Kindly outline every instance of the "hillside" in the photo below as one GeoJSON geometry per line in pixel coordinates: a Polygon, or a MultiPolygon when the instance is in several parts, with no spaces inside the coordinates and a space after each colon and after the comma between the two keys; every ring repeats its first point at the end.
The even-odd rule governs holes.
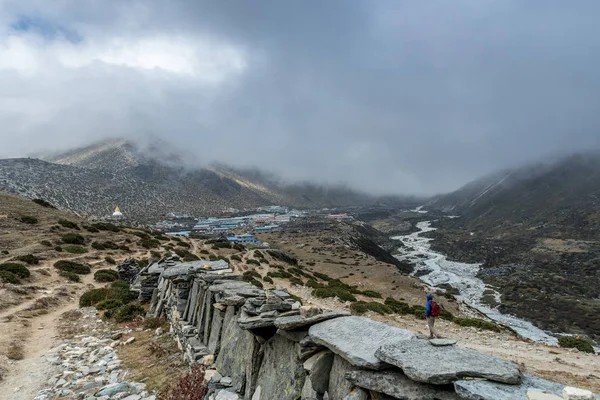
{"type": "MultiPolygon", "coordinates": [[[[344,187],[329,187],[306,183],[286,184],[258,171],[244,171],[221,165],[206,167],[190,167],[183,156],[161,144],[150,146],[139,146],[124,140],[117,140],[97,144],[62,154],[45,157],[46,161],[30,158],[0,160],[0,190],[32,198],[43,198],[63,209],[68,209],[86,216],[107,216],[116,205],[120,206],[126,216],[137,221],[155,221],[165,214],[172,211],[203,215],[220,213],[229,208],[243,209],[276,204],[294,207],[312,208],[359,205],[375,203],[378,199],[344,187]]],[[[387,197],[386,202],[403,202],[402,198],[387,197]]]]}
{"type": "Polygon", "coordinates": [[[435,224],[439,229],[431,234],[435,239],[432,247],[458,261],[483,263],[479,276],[487,283],[499,289],[502,294],[502,311],[515,314],[534,321],[542,328],[597,336],[600,332],[597,316],[600,310],[600,242],[597,237],[600,232],[600,153],[571,156],[556,162],[507,171],[472,183],[454,193],[436,198],[427,205],[430,210],[444,211],[461,217],[453,219],[441,219],[435,224]]]}

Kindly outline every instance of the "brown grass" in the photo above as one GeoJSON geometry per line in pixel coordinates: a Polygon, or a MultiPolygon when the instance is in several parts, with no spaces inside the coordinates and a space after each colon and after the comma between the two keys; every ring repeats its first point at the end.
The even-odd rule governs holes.
{"type": "Polygon", "coordinates": [[[176,343],[167,334],[160,337],[153,336],[153,332],[141,332],[137,332],[133,335],[136,339],[134,343],[119,348],[119,357],[122,361],[125,367],[131,370],[130,380],[145,382],[149,390],[163,390],[173,380],[173,376],[179,376],[187,371],[187,365],[183,362],[181,353],[177,347],[176,343]]]}

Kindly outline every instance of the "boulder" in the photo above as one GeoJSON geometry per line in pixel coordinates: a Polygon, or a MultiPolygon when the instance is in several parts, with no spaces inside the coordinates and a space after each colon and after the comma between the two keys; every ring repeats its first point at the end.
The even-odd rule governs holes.
{"type": "Polygon", "coordinates": [[[342,399],[351,392],[354,386],[345,377],[346,373],[352,371],[359,369],[351,364],[339,355],[334,355],[334,358],[329,376],[329,384],[327,392],[329,399],[342,399]]]}
{"type": "Polygon", "coordinates": [[[309,330],[309,335],[315,343],[323,345],[356,366],[369,369],[383,369],[388,365],[374,355],[376,350],[383,345],[400,340],[411,339],[415,336],[412,332],[391,326],[381,322],[362,317],[348,316],[328,320],[311,326],[309,330]]]}
{"type": "Polygon", "coordinates": [[[241,329],[247,330],[256,329],[274,326],[275,317],[270,318],[266,317],[264,318],[260,316],[250,317],[244,316],[238,320],[239,325],[241,329]]]}
{"type": "Polygon", "coordinates": [[[216,354],[219,352],[222,327],[224,319],[225,313],[219,310],[215,309],[214,314],[212,320],[212,326],[210,332],[210,336],[208,342],[208,352],[211,354],[216,354]]]}
{"type": "Polygon", "coordinates": [[[251,362],[254,352],[254,348],[258,345],[251,333],[240,328],[236,321],[234,306],[229,306],[225,315],[221,340],[221,349],[216,360],[216,367],[222,375],[231,377],[233,381],[233,388],[239,393],[246,384],[246,370],[251,367],[251,362]]]}
{"type": "Polygon", "coordinates": [[[565,400],[595,400],[595,396],[591,391],[577,388],[573,387],[564,387],[562,393],[562,395],[565,400]]]}
{"type": "Polygon", "coordinates": [[[299,342],[309,335],[307,330],[290,331],[282,330],[277,330],[276,334],[277,334],[281,335],[294,342],[299,342]]]}
{"type": "Polygon", "coordinates": [[[302,306],[298,309],[300,310],[300,314],[303,318],[307,318],[312,317],[320,313],[321,313],[321,309],[319,307],[313,306],[302,306]]]}
{"type": "Polygon", "coordinates": [[[565,385],[528,375],[524,375],[520,385],[513,385],[481,380],[459,380],[454,383],[455,390],[461,399],[476,400],[484,399],[488,400],[505,400],[522,399],[526,398],[528,390],[533,390],[557,395],[561,395],[565,385]]]}
{"type": "Polygon", "coordinates": [[[261,387],[261,399],[295,400],[300,397],[303,386],[305,381],[306,373],[298,357],[294,348],[294,343],[279,335],[275,335],[264,344],[264,354],[262,363],[259,370],[256,385],[261,387]]]}
{"type": "Polygon", "coordinates": [[[330,372],[331,371],[334,355],[334,354],[328,351],[316,354],[304,363],[303,367],[310,372],[308,379],[311,379],[312,387],[317,393],[323,394],[328,389],[330,372]]]}
{"type": "Polygon", "coordinates": [[[471,349],[454,346],[444,346],[440,347],[431,345],[428,340],[404,340],[381,346],[376,353],[377,358],[384,362],[394,365],[402,369],[409,378],[418,382],[437,384],[448,384],[463,378],[484,378],[489,380],[512,384],[517,384],[521,382],[521,374],[518,368],[514,363],[481,353],[471,349]]]}
{"type": "Polygon", "coordinates": [[[528,390],[530,391],[527,391],[527,395],[526,399],[529,400],[563,400],[563,398],[555,395],[537,391],[532,390],[528,390]]]}
{"type": "Polygon", "coordinates": [[[289,316],[277,318],[275,321],[275,325],[278,329],[285,330],[292,330],[301,328],[307,326],[313,325],[320,322],[344,316],[348,316],[351,314],[344,312],[327,312],[329,313],[318,314],[308,317],[302,317],[302,315],[289,316]]]}
{"type": "Polygon", "coordinates": [[[222,390],[217,393],[215,400],[239,400],[239,396],[235,393],[226,390],[222,390]]]}
{"type": "Polygon", "coordinates": [[[346,379],[354,385],[376,392],[385,394],[397,399],[406,400],[458,400],[459,398],[451,385],[433,385],[411,381],[406,375],[399,371],[392,370],[384,371],[378,371],[356,370],[345,374],[346,379]]]}
{"type": "Polygon", "coordinates": [[[429,339],[430,344],[434,345],[435,346],[449,346],[454,345],[458,342],[457,341],[456,339],[447,339],[437,338],[435,339],[429,339]]]}
{"type": "Polygon", "coordinates": [[[310,379],[306,379],[303,388],[302,387],[301,398],[303,400],[322,400],[323,396],[315,391],[313,387],[312,388],[312,383],[310,379]]]}
{"type": "Polygon", "coordinates": [[[108,385],[104,387],[96,393],[97,398],[98,397],[103,396],[113,396],[119,393],[127,391],[129,389],[129,385],[125,382],[120,382],[122,383],[116,383],[108,385]]]}

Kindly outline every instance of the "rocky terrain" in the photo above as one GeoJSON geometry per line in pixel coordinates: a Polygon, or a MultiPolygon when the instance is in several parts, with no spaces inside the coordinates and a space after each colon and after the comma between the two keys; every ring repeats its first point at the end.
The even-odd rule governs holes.
{"type": "MultiPolygon", "coordinates": [[[[43,198],[60,207],[88,216],[109,216],[116,205],[120,206],[126,216],[138,222],[155,221],[168,212],[182,212],[200,216],[220,213],[229,208],[243,209],[276,204],[288,206],[310,208],[369,204],[382,200],[342,187],[327,187],[307,183],[287,184],[259,171],[238,170],[222,165],[215,165],[202,167],[185,160],[185,155],[170,151],[168,145],[163,143],[143,147],[124,140],[117,140],[95,144],[85,148],[45,157],[46,161],[30,158],[0,160],[0,190],[32,198],[43,198]]],[[[402,202],[403,198],[386,198],[391,202],[402,202]]]]}
{"type": "Polygon", "coordinates": [[[431,233],[433,249],[448,255],[451,260],[483,264],[479,277],[502,293],[501,311],[514,314],[534,321],[539,327],[550,330],[597,336],[600,332],[600,326],[595,317],[600,310],[600,268],[600,243],[597,238],[600,228],[600,154],[585,154],[564,159],[554,163],[513,170],[472,183],[454,193],[436,199],[428,205],[429,209],[444,211],[461,216],[453,219],[441,218],[434,223],[438,230],[431,233]]]}

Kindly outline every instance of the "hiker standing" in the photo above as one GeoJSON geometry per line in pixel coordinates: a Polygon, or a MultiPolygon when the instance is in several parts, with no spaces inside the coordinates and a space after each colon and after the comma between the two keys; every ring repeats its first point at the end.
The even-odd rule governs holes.
{"type": "Polygon", "coordinates": [[[430,338],[439,337],[437,333],[434,328],[435,318],[439,315],[441,311],[439,306],[433,299],[432,293],[427,295],[426,312],[426,316],[430,333],[430,338]]]}

